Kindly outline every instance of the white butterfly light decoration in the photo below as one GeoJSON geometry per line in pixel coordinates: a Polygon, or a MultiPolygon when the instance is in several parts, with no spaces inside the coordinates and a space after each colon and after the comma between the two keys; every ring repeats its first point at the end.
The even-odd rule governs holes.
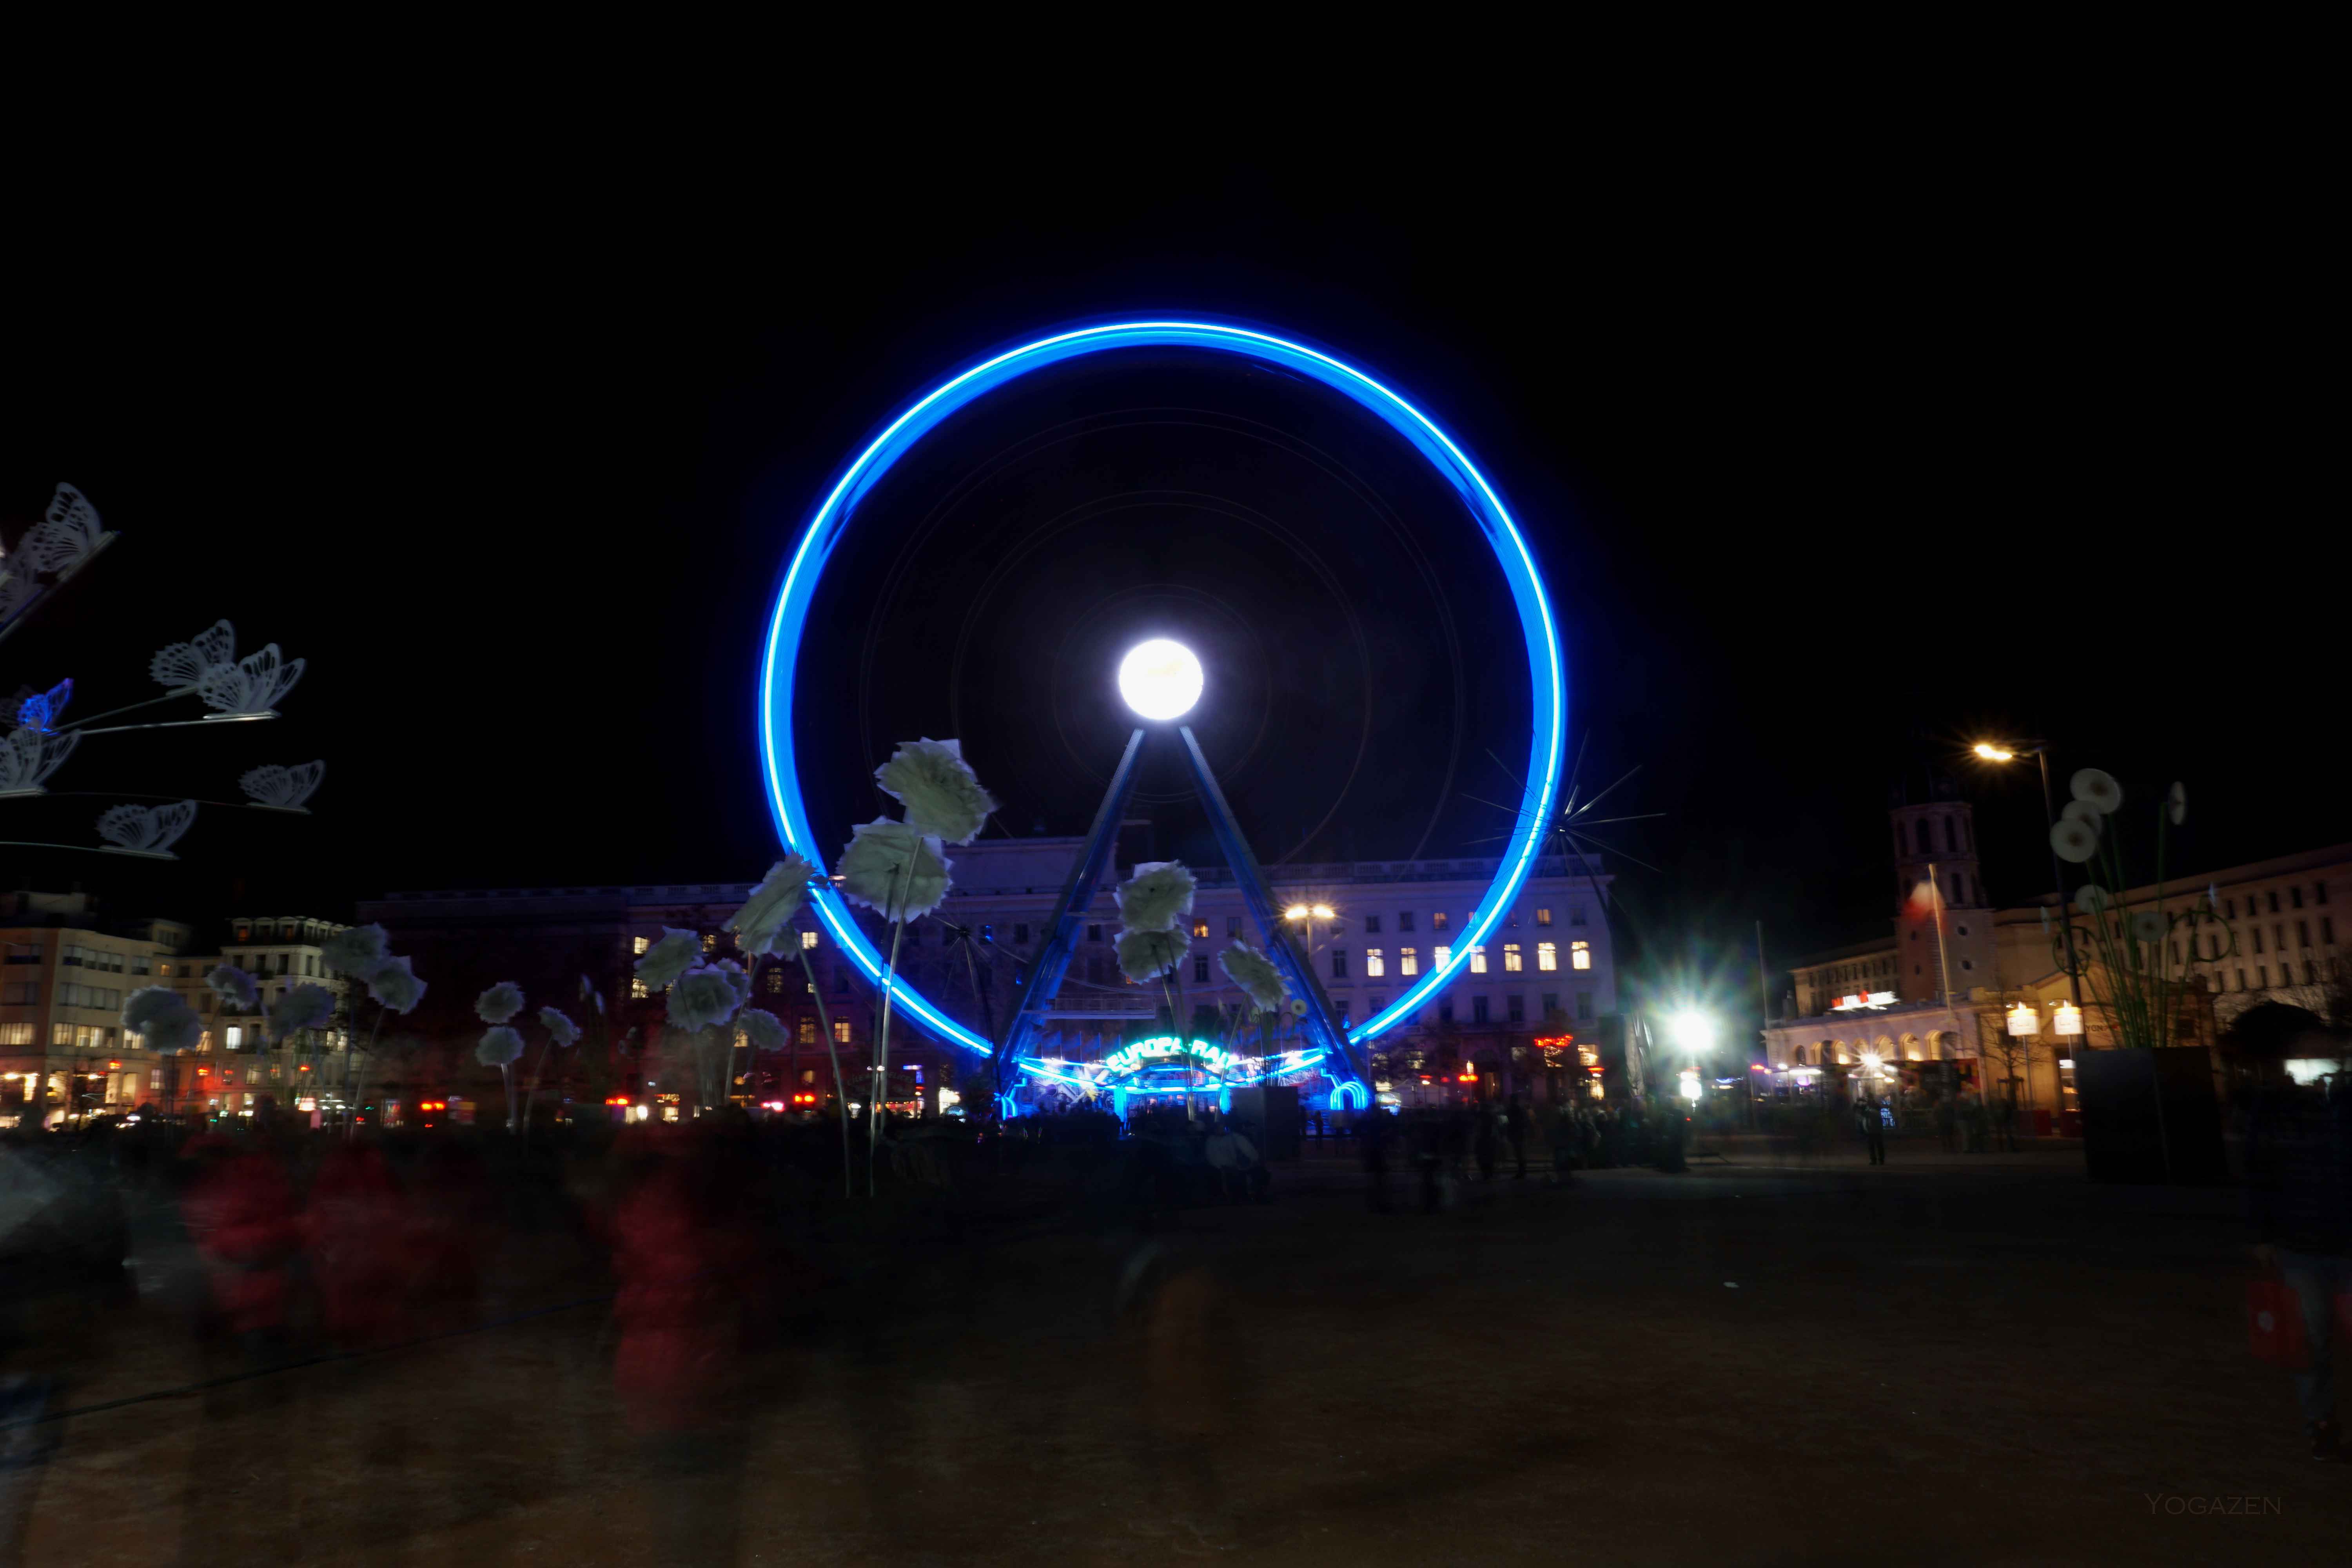
{"type": "Polygon", "coordinates": [[[44,781],[69,757],[80,737],[74,733],[48,734],[30,727],[18,727],[0,740],[0,797],[35,795],[45,793],[44,781]]]}
{"type": "Polygon", "coordinates": [[[284,660],[274,642],[240,660],[236,657],[234,626],[225,618],[187,642],[168,645],[151,658],[151,676],[175,695],[194,693],[216,711],[207,719],[239,719],[274,717],[274,704],[291,689],[307,668],[305,659],[284,660]]]}
{"type": "Polygon", "coordinates": [[[289,767],[278,764],[268,764],[249,770],[240,779],[240,785],[249,798],[252,808],[308,814],[305,802],[316,790],[325,773],[323,759],[289,767]]]}
{"type": "Polygon", "coordinates": [[[97,510],[71,484],[58,484],[42,521],[27,531],[14,552],[0,552],[0,627],[5,627],[45,592],[37,574],[47,572],[54,578],[50,587],[65,582],[117,537],[104,529],[97,510]]]}
{"type": "Polygon", "coordinates": [[[169,847],[187,831],[196,814],[199,804],[192,799],[152,808],[128,804],[112,806],[97,820],[98,833],[110,842],[99,847],[100,852],[153,858],[177,859],[169,847]]]}

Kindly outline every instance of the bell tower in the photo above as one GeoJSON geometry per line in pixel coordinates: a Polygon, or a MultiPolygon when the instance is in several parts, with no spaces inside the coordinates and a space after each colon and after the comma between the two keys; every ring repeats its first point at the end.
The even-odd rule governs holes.
{"type": "Polygon", "coordinates": [[[1930,777],[1926,803],[1915,804],[1901,795],[1890,812],[1894,853],[1898,998],[1905,1002],[1937,1002],[1948,991],[1956,998],[1965,998],[1971,988],[1995,984],[1992,909],[1981,881],[1970,806],[1948,777],[1930,777]]]}

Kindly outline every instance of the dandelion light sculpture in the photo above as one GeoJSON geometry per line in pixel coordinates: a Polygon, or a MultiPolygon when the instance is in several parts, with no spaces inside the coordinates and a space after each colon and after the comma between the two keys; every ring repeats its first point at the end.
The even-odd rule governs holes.
{"type": "Polygon", "coordinates": [[[796,955],[815,1008],[835,1086],[841,1140],[845,1197],[852,1192],[853,1179],[848,1102],[834,1031],[809,954],[810,947],[794,922],[811,888],[822,881],[822,868],[798,854],[789,854],[775,863],[725,928],[737,935],[739,947],[749,955],[772,957],[787,949],[796,955]]]}

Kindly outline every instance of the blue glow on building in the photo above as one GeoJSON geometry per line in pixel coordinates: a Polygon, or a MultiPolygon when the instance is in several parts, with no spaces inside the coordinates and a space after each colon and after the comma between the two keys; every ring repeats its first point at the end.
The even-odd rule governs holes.
{"type": "MultiPolygon", "coordinates": [[[[799,758],[791,721],[798,652],[823,570],[859,501],[903,455],[951,414],[1021,375],[1079,356],[1132,348],[1190,348],[1258,360],[1331,386],[1377,416],[1409,441],[1454,488],[1478,523],[1510,587],[1525,639],[1534,700],[1527,781],[1515,828],[1496,878],[1449,957],[1374,1016],[1349,1030],[1350,1039],[1366,1043],[1406,1020],[1482,946],[1530,873],[1551,817],[1562,766],[1567,718],[1564,665],[1548,595],[1526,542],[1497,493],[1454,440],[1412,404],[1367,373],[1311,347],[1255,329],[1202,321],[1138,321],[1083,328],[1049,335],[988,358],[934,387],[904,409],[851,461],[805,523],[789,560],[763,646],[757,718],[768,798],[782,844],[822,866],[833,864],[813,832],[798,781],[799,758]]],[[[872,984],[882,985],[886,964],[835,889],[819,881],[810,901],[820,921],[872,984]]],[[[896,1006],[940,1038],[984,1056],[992,1045],[934,1006],[899,975],[888,984],[896,1006]]]]}

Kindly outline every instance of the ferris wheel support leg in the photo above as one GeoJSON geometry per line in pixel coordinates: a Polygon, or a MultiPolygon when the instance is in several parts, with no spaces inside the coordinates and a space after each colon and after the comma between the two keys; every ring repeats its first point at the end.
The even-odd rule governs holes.
{"type": "Polygon", "coordinates": [[[1112,868],[1118,829],[1135,785],[1145,731],[1139,727],[1131,733],[1046,931],[1046,942],[1035,962],[1017,983],[1008,1020],[991,1057],[994,1085],[1002,1107],[1013,1088],[1009,1079],[1039,1031],[1059,989],[1098,885],[1112,868]]]}
{"type": "Polygon", "coordinates": [[[1260,868],[1190,726],[1178,726],[1186,757],[1212,827],[1244,900],[1264,938],[1267,953],[1290,984],[1294,996],[1306,1000],[1308,1010],[1300,1022],[1310,1042],[1324,1052],[1324,1067],[1336,1084],[1357,1083],[1357,1096],[1368,1103],[1370,1077],[1362,1051],[1350,1041],[1318,978],[1288,936],[1260,868]]]}

